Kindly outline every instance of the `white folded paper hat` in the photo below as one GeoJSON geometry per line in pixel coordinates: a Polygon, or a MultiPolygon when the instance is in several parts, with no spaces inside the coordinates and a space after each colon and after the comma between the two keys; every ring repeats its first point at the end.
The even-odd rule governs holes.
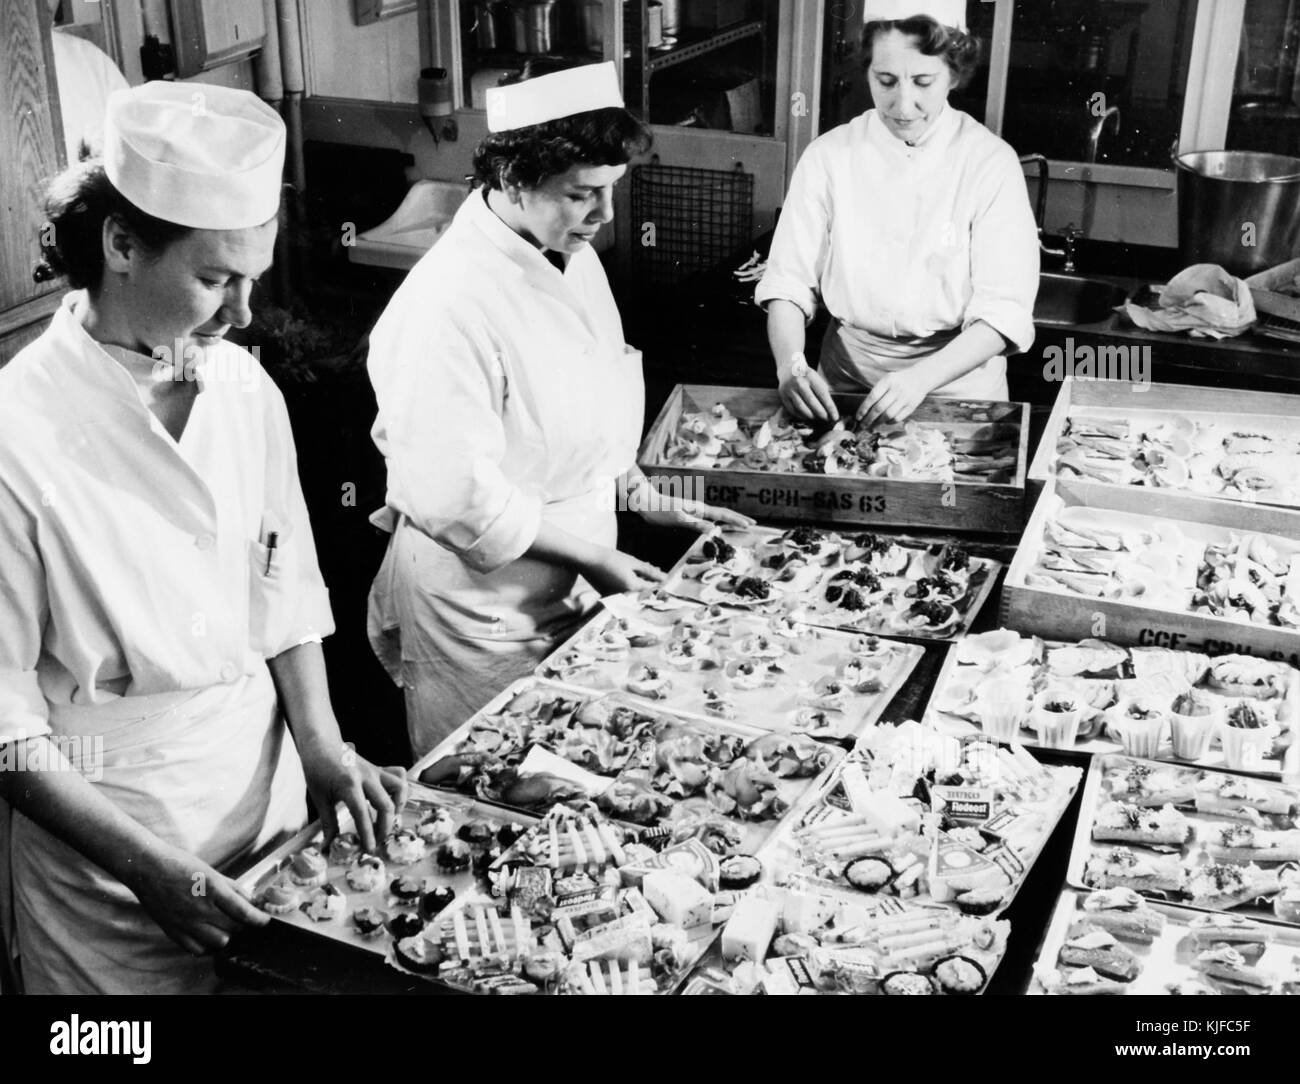
{"type": "Polygon", "coordinates": [[[614,63],[608,61],[567,69],[502,87],[487,89],[486,106],[489,132],[498,132],[527,127],[602,108],[622,108],[624,104],[614,63]]]}
{"type": "Polygon", "coordinates": [[[920,16],[928,16],[943,25],[963,31],[967,30],[965,0],[866,0],[864,16],[864,21],[898,21],[920,16]]]}
{"type": "Polygon", "coordinates": [[[279,210],[285,147],[285,125],[277,112],[248,91],[205,84],[156,81],[112,93],[107,103],[104,138],[104,167],[110,181],[130,202],[156,218],[192,228],[222,230],[259,226],[275,216],[279,210]]]}

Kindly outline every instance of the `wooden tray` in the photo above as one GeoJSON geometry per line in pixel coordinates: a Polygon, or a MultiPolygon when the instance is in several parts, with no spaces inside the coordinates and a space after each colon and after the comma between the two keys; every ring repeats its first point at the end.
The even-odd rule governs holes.
{"type": "MultiPolygon", "coordinates": [[[[1197,952],[1189,937],[1188,921],[1199,912],[1153,901],[1150,908],[1166,917],[1166,926],[1150,945],[1116,938],[1141,961],[1142,970],[1132,982],[1122,985],[1119,992],[1125,995],[1165,995],[1169,984],[1190,980],[1201,982],[1225,994],[1259,993],[1263,991],[1207,977],[1192,968],[1197,952]]],[[[1058,900],[1043,938],[1026,993],[1039,996],[1048,993],[1038,976],[1044,970],[1055,970],[1058,957],[1073,922],[1087,918],[1081,904],[1087,893],[1066,889],[1058,900]]],[[[1293,974],[1300,965],[1300,930],[1282,927],[1275,930],[1276,939],[1253,964],[1283,976],[1293,974]]]]}
{"type": "MultiPolygon", "coordinates": [[[[1020,434],[1015,477],[1011,483],[963,482],[932,482],[675,466],[667,464],[666,449],[675,436],[683,413],[705,411],[720,403],[740,418],[775,412],[781,404],[776,390],[699,385],[677,385],[641,445],[638,462],[647,477],[666,480],[665,490],[696,495],[709,503],[727,507],[765,521],[811,522],[955,529],[996,533],[1018,533],[1024,522],[1029,426],[1029,404],[927,397],[909,421],[955,433],[969,433],[991,422],[1018,426],[1020,434]]],[[[865,395],[836,394],[834,398],[842,416],[852,417],[865,395]]]]}
{"type": "MultiPolygon", "coordinates": [[[[706,712],[704,690],[710,686],[725,686],[741,721],[758,729],[787,733],[796,730],[796,713],[803,705],[801,699],[820,677],[834,677],[837,665],[851,656],[852,634],[811,627],[809,639],[776,660],[783,673],[774,686],[746,689],[733,687],[720,670],[678,671],[664,661],[662,644],[630,648],[628,657],[619,661],[603,661],[592,658],[579,677],[551,673],[559,661],[594,640],[625,613],[665,630],[698,609],[697,605],[676,599],[671,610],[638,607],[633,595],[605,599],[605,610],[540,664],[535,672],[538,677],[601,693],[624,689],[629,668],[640,663],[660,668],[673,684],[665,698],[647,701],[689,718],[709,721],[717,717],[706,712]]],[[[833,733],[820,733],[814,736],[833,739],[852,738],[875,723],[907,680],[925,652],[919,645],[881,638],[891,651],[883,670],[884,687],[873,693],[848,693],[841,710],[824,712],[828,721],[835,724],[833,733]]],[[[725,663],[731,648],[746,636],[763,634],[780,643],[780,638],[772,636],[767,622],[738,612],[731,622],[731,632],[714,641],[725,663]]]]}
{"type": "MultiPolygon", "coordinates": [[[[959,663],[959,647],[955,645],[948,649],[925,712],[924,721],[958,737],[984,732],[980,721],[965,714],[943,708],[945,694],[951,688],[966,685],[968,678],[964,671],[971,671],[970,678],[979,678],[972,668],[959,663]]],[[[1300,779],[1300,742],[1294,740],[1295,720],[1300,717],[1300,672],[1293,670],[1285,698],[1290,706],[1290,721],[1282,725],[1294,735],[1283,758],[1264,760],[1255,774],[1270,778],[1300,779]]],[[[1074,761],[1082,761],[1094,755],[1122,753],[1121,744],[1099,730],[1088,737],[1079,739],[1071,750],[1052,747],[1055,753],[1074,761]]],[[[1174,756],[1171,740],[1167,734],[1162,741],[1159,759],[1178,764],[1193,764],[1200,767],[1224,768],[1223,750],[1212,743],[1204,757],[1195,762],[1180,760],[1174,756]]],[[[1035,730],[1022,725],[1017,739],[1028,748],[1049,748],[1040,744],[1035,730]]],[[[1057,642],[1047,641],[1045,648],[1065,646],[1057,642]]],[[[1218,697],[1214,692],[1200,690],[1205,696],[1218,697]]],[[[1045,671],[1045,663],[1037,664],[1045,671]]]]}
{"type": "MultiPolygon", "coordinates": [[[[414,765],[407,774],[417,780],[423,771],[441,759],[454,753],[467,738],[477,722],[488,716],[497,715],[520,692],[534,691],[544,696],[557,696],[584,701],[608,698],[611,702],[627,704],[639,711],[677,719],[696,730],[738,737],[748,743],[771,736],[767,731],[737,722],[714,719],[685,718],[642,700],[618,693],[600,694],[530,677],[515,682],[414,765]]],[[[825,747],[829,761],[825,769],[816,776],[781,779],[776,789],[778,797],[789,807],[784,815],[843,758],[843,749],[829,745],[825,747]]],[[[743,834],[737,850],[752,854],[761,847],[775,829],[782,817],[762,821],[742,820],[715,814],[719,819],[731,821],[743,834]]],[[[617,776],[598,775],[573,765],[564,769],[593,796],[615,783],[617,776]]],[[[488,803],[503,809],[515,809],[503,801],[488,803]]],[[[463,793],[452,788],[434,787],[437,792],[463,793]]]]}
{"type": "MultiPolygon", "coordinates": [[[[988,597],[1003,566],[1000,562],[971,556],[972,579],[979,578],[972,591],[957,604],[962,619],[952,630],[942,635],[900,630],[884,623],[870,612],[855,621],[842,613],[819,611],[816,601],[822,598],[827,579],[845,565],[839,557],[825,567],[820,578],[802,593],[778,596],[753,607],[735,607],[741,612],[752,612],[767,615],[798,612],[802,621],[815,626],[855,633],[864,633],[923,643],[957,639],[966,634],[988,597]]],[[[706,601],[700,581],[691,574],[704,561],[703,548],[709,536],[702,535],[670,571],[661,589],[666,593],[696,602],[706,601]]],[[[723,533],[729,542],[739,547],[751,546],[776,540],[783,532],[772,528],[754,527],[745,529],[725,529],[723,533]]],[[[935,547],[896,536],[890,536],[898,545],[920,552],[935,547]]],[[[902,577],[894,577],[897,586],[902,587],[902,577]]]]}
{"type": "Polygon", "coordinates": [[[1139,517],[1148,525],[1155,520],[1172,520],[1190,540],[1226,541],[1231,533],[1265,534],[1284,551],[1300,552],[1300,514],[1269,506],[1255,506],[1245,524],[1240,503],[1192,497],[1139,487],[1113,487],[1061,481],[1048,482],[1026,527],[1023,540],[1008,570],[1001,596],[1000,624],[1017,631],[1068,642],[1094,637],[1125,645],[1164,647],[1214,655],[1237,653],[1282,661],[1300,669],[1300,631],[1224,619],[1209,615],[1152,608],[1135,603],[1083,596],[1072,592],[1027,585],[1025,577],[1034,567],[1043,547],[1044,528],[1054,508],[1053,496],[1059,496],[1066,507],[1084,506],[1139,517]]]}
{"type": "MultiPolygon", "coordinates": [[[[1300,440],[1300,398],[1269,393],[1222,388],[1206,388],[1168,384],[1139,384],[1126,381],[1082,380],[1066,377],[1061,386],[1044,432],[1028,469],[1028,494],[1031,502],[1037,500],[1047,482],[1056,477],[1057,443],[1071,415],[1123,417],[1135,422],[1160,423],[1175,414],[1222,426],[1238,426],[1249,431],[1300,440]]],[[[1253,501],[1230,495],[1209,495],[1187,490],[1113,485],[1099,481],[1069,478],[1070,484],[1082,487],[1099,486],[1104,490],[1135,488],[1173,499],[1183,495],[1204,500],[1225,501],[1235,504],[1270,504],[1263,498],[1253,501]]]]}
{"type": "MultiPolygon", "coordinates": [[[[427,888],[450,887],[459,899],[478,892],[477,876],[468,870],[452,874],[439,870],[434,861],[434,850],[430,847],[422,860],[404,866],[389,861],[380,851],[389,873],[381,887],[371,892],[358,892],[349,886],[344,875],[347,867],[330,861],[327,881],[342,893],[347,907],[344,918],[318,922],[311,919],[299,909],[272,918],[316,935],[337,941],[366,954],[382,958],[389,957],[393,940],[387,931],[373,939],[364,938],[354,929],[349,916],[361,907],[376,907],[392,915],[417,912],[414,903],[394,903],[389,883],[398,876],[408,874],[423,878],[427,888]]],[[[530,826],[537,818],[520,813],[509,813],[462,796],[435,791],[412,782],[409,800],[400,817],[401,826],[413,828],[431,811],[444,808],[452,814],[458,826],[469,819],[484,820],[498,827],[515,821],[530,826]]],[[[246,872],[237,882],[255,898],[268,885],[280,878],[292,857],[308,845],[319,845],[324,836],[320,822],[313,822],[246,872]]],[[[346,831],[352,830],[352,821],[344,809],[340,814],[340,829],[346,831]]],[[[303,888],[304,900],[318,889],[303,888]]]]}
{"type": "MultiPolygon", "coordinates": [[[[1081,807],[1067,870],[1067,885],[1087,892],[1093,888],[1084,881],[1085,865],[1094,854],[1117,846],[1129,847],[1141,854],[1171,853],[1175,849],[1155,850],[1136,843],[1095,842],[1092,838],[1092,830],[1098,810],[1107,799],[1107,772],[1122,771],[1128,765],[1148,763],[1120,755],[1094,756],[1085,781],[1081,807]]],[[[1210,826],[1232,823],[1232,819],[1220,814],[1199,812],[1190,807],[1182,809],[1195,829],[1194,838],[1181,849],[1185,869],[1199,864],[1200,850],[1210,826]]],[[[1228,909],[1200,905],[1183,898],[1172,900],[1159,893],[1141,892],[1153,899],[1173,903],[1195,912],[1228,911],[1256,921],[1296,926],[1277,916],[1271,907],[1259,906],[1257,901],[1228,909]]],[[[1183,768],[1161,763],[1160,768],[1175,770],[1195,778],[1242,778],[1234,773],[1195,768],[1183,768]]],[[[1252,784],[1281,791],[1300,804],[1300,788],[1252,778],[1252,784]]],[[[1277,868],[1284,863],[1257,863],[1263,868],[1277,868]]],[[[1277,828],[1277,824],[1265,823],[1270,830],[1277,828]]],[[[1266,823],[1274,819],[1265,814],[1266,823]]]]}

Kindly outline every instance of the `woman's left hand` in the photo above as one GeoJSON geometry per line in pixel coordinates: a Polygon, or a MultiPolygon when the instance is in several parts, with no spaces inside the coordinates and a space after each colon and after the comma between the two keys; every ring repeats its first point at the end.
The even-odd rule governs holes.
{"type": "Polygon", "coordinates": [[[888,373],[875,384],[857,411],[857,417],[867,428],[879,420],[900,423],[912,415],[925,397],[934,389],[925,373],[917,368],[888,373]]]}
{"type": "Polygon", "coordinates": [[[404,768],[379,768],[355,753],[350,745],[339,744],[331,750],[301,754],[309,792],[321,818],[327,845],[339,831],[337,805],[342,802],[349,810],[362,846],[367,851],[371,851],[393,831],[397,824],[397,816],[407,799],[408,783],[404,768]]]}
{"type": "Polygon", "coordinates": [[[645,495],[643,490],[642,500],[648,507],[637,509],[644,520],[657,526],[685,528],[706,532],[716,525],[744,528],[754,526],[756,520],[728,509],[712,506],[699,501],[656,495],[645,495]]]}

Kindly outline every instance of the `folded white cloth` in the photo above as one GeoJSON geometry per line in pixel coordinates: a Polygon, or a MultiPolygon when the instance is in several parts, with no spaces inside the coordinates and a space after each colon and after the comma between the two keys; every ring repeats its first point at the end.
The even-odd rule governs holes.
{"type": "Polygon", "coordinates": [[[1188,332],[1195,337],[1226,338],[1242,334],[1255,322],[1257,314],[1249,288],[1244,280],[1235,277],[1216,264],[1197,264],[1184,270],[1159,291],[1159,309],[1151,309],[1128,302],[1125,306],[1126,314],[1140,328],[1165,332],[1188,332]]]}

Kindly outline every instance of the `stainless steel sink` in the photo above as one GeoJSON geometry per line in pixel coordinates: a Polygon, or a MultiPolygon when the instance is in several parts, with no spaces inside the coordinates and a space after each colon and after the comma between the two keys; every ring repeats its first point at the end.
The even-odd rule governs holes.
{"type": "Polygon", "coordinates": [[[1034,323],[1061,326],[1097,323],[1108,319],[1114,307],[1123,303],[1127,295],[1124,288],[1102,280],[1056,273],[1041,273],[1038,293],[1033,315],[1034,323]]]}

